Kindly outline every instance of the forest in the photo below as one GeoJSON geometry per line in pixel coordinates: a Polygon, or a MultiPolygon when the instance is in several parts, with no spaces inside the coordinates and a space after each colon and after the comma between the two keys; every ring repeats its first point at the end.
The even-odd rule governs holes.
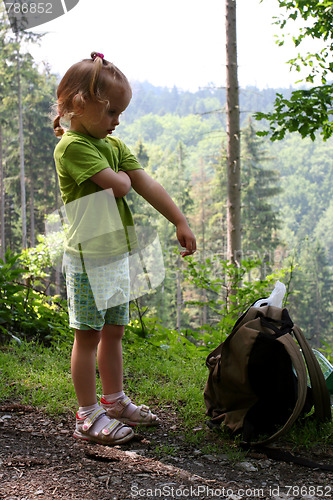
{"type": "MultiPolygon", "coordinates": [[[[134,152],[144,168],[164,186],[185,213],[197,238],[198,250],[194,258],[180,262],[174,228],[133,192],[128,197],[138,225],[154,227],[158,233],[164,256],[166,275],[164,283],[147,295],[138,299],[133,306],[133,314],[141,318],[157,318],[164,327],[186,332],[197,339],[215,329],[230,328],[222,322],[226,305],[226,282],[230,272],[226,260],[226,90],[212,85],[194,92],[152,86],[149,82],[132,82],[133,98],[117,129],[117,134],[134,152]]],[[[242,262],[241,269],[231,271],[238,275],[239,293],[244,295],[237,307],[251,304],[264,289],[267,294],[278,278],[286,284],[288,292],[286,302],[293,320],[300,325],[313,346],[326,348],[332,342],[333,308],[331,293],[333,276],[333,138],[324,139],[315,131],[315,140],[286,132],[282,140],[273,141],[256,133],[268,127],[267,121],[256,121],[254,113],[270,113],[277,94],[289,99],[293,89],[262,89],[248,87],[240,89],[241,139],[241,206],[242,262]]],[[[39,291],[57,300],[66,296],[59,265],[53,265],[50,241],[45,233],[45,219],[62,205],[53,160],[53,151],[57,141],[52,128],[57,83],[60,76],[52,73],[47,65],[37,66],[29,52],[27,43],[38,43],[38,38],[31,35],[14,36],[1,12],[0,45],[0,173],[1,257],[4,263],[18,254],[24,265],[25,279],[39,291]]],[[[0,322],[5,324],[3,313],[0,322]]]]}

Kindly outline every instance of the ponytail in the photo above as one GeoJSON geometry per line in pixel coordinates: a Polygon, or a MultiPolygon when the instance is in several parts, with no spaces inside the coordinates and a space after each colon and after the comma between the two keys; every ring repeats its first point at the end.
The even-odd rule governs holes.
{"type": "Polygon", "coordinates": [[[97,84],[100,73],[104,63],[104,55],[100,53],[96,52],[92,52],[91,54],[91,58],[94,63],[93,66],[93,70],[89,87],[90,96],[93,98],[96,96],[97,84]]]}
{"type": "Polygon", "coordinates": [[[54,120],[53,124],[54,132],[56,137],[60,137],[64,134],[65,130],[61,127],[60,122],[60,115],[57,115],[55,119],[54,120]]]}

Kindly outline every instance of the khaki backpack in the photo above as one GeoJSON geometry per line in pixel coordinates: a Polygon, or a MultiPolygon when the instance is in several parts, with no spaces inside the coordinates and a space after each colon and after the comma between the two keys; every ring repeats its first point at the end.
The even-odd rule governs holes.
{"type": "Polygon", "coordinates": [[[321,422],[329,421],[331,417],[330,396],[319,364],[300,328],[294,325],[286,309],[266,305],[262,307],[251,307],[239,318],[230,334],[223,343],[208,355],[206,362],[209,371],[209,375],[204,393],[207,415],[211,417],[210,426],[219,426],[222,422],[234,435],[241,434],[243,443],[267,444],[278,438],[290,428],[299,416],[307,414],[314,407],[314,418],[321,422]]]}

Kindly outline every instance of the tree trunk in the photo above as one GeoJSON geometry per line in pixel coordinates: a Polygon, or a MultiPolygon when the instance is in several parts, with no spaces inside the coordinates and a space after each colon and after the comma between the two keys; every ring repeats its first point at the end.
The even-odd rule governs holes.
{"type": "MultiPolygon", "coordinates": [[[[180,268],[181,264],[181,260],[178,254],[177,263],[177,317],[176,321],[177,325],[176,327],[178,332],[180,332],[181,326],[182,302],[181,274],[180,268]]],[[[183,150],[182,143],[179,142],[178,147],[178,176],[179,180],[182,176],[183,160],[183,150]]],[[[177,202],[182,209],[181,204],[181,193],[177,192],[177,202]]]]}
{"type": "Polygon", "coordinates": [[[22,230],[22,247],[23,249],[27,248],[27,235],[26,212],[26,202],[25,179],[24,150],[23,122],[22,98],[21,89],[20,59],[20,54],[18,49],[17,54],[17,80],[18,90],[19,132],[20,156],[20,176],[21,198],[21,208],[22,230]]]}
{"type": "Polygon", "coordinates": [[[0,213],[1,235],[0,258],[3,259],[5,254],[5,222],[4,218],[5,212],[5,197],[4,180],[3,157],[3,149],[2,132],[2,128],[0,123],[0,213]]]}
{"type": "Polygon", "coordinates": [[[34,195],[34,186],[33,181],[32,172],[30,172],[30,221],[30,234],[31,232],[30,243],[31,247],[34,247],[36,242],[35,237],[35,217],[34,212],[35,214],[34,195]]]}
{"type": "Polygon", "coordinates": [[[226,0],[226,87],[227,109],[227,206],[227,258],[233,263],[238,264],[241,257],[241,196],[240,173],[240,129],[239,106],[238,70],[237,61],[236,17],[236,0],[226,0]]]}
{"type": "Polygon", "coordinates": [[[181,263],[181,259],[179,255],[178,254],[177,261],[177,313],[176,328],[178,332],[180,332],[181,326],[181,321],[182,303],[182,299],[181,278],[181,273],[180,269],[181,263]]]}
{"type": "MultiPolygon", "coordinates": [[[[28,163],[29,179],[30,201],[30,245],[32,247],[34,247],[36,242],[35,235],[35,207],[34,186],[33,163],[33,152],[32,137],[30,134],[29,141],[29,146],[28,163]]],[[[28,125],[31,126],[31,124],[28,125]]]]}
{"type": "MultiPolygon", "coordinates": [[[[206,218],[206,213],[205,208],[207,201],[205,190],[205,185],[204,181],[206,180],[204,169],[203,160],[204,159],[200,158],[200,178],[202,179],[202,183],[200,185],[201,196],[200,207],[200,218],[201,226],[202,242],[201,261],[204,265],[206,258],[206,225],[208,224],[208,220],[206,218]]],[[[201,319],[201,326],[207,323],[207,307],[206,303],[207,297],[206,289],[202,289],[201,292],[202,295],[201,299],[203,303],[201,319]]]]}

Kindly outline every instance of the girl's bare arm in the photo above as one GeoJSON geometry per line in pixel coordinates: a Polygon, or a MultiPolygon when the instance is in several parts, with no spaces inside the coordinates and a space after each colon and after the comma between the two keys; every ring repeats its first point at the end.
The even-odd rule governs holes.
{"type": "Polygon", "coordinates": [[[189,226],[185,217],[163,187],[156,181],[148,175],[145,171],[140,169],[126,172],[131,180],[132,186],[138,194],[148,201],[151,205],[176,226],[178,240],[182,247],[187,248],[182,254],[182,256],[190,255],[196,251],[196,240],[189,226]]]}
{"type": "Polygon", "coordinates": [[[89,179],[104,189],[112,189],[115,197],[122,197],[126,195],[129,191],[131,187],[131,180],[129,176],[124,172],[114,172],[111,168],[107,168],[95,174],[89,179]]]}

